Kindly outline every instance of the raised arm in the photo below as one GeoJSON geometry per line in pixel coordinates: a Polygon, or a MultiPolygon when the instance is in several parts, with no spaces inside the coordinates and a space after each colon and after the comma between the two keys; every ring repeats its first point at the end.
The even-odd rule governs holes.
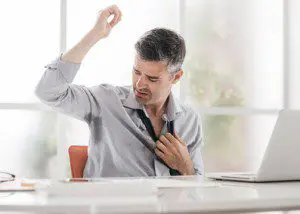
{"type": "Polygon", "coordinates": [[[117,6],[113,5],[103,10],[99,11],[98,17],[96,22],[94,26],[79,43],[72,48],[72,49],[62,56],[62,60],[67,61],[74,63],[81,63],[85,56],[92,47],[100,40],[108,36],[110,33],[112,29],[121,19],[121,12],[117,6]],[[108,19],[113,15],[113,19],[109,22],[108,23],[108,19]]]}
{"type": "Polygon", "coordinates": [[[96,23],[92,29],[86,34],[82,40],[69,51],[45,67],[47,68],[38,84],[36,88],[35,93],[40,100],[46,104],[55,108],[60,111],[82,120],[86,120],[87,116],[91,114],[99,114],[100,104],[97,99],[95,99],[94,93],[96,93],[100,96],[104,92],[101,87],[95,87],[89,88],[82,86],[72,84],[73,79],[75,78],[76,74],[80,67],[80,64],[90,49],[100,40],[108,36],[113,28],[121,19],[121,13],[117,6],[113,5],[99,12],[96,23]],[[108,20],[112,15],[113,18],[109,23],[108,20]]]}

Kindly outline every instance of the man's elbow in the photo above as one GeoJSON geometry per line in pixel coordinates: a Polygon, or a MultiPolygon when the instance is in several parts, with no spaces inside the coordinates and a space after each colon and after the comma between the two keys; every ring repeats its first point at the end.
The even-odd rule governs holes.
{"type": "Polygon", "coordinates": [[[39,83],[36,87],[34,91],[35,96],[40,100],[44,102],[47,102],[53,99],[53,93],[52,96],[50,91],[45,89],[41,83],[39,83]]]}
{"type": "Polygon", "coordinates": [[[45,98],[45,94],[41,88],[40,85],[37,85],[34,91],[35,96],[39,99],[42,100],[46,99],[45,98]]]}
{"type": "Polygon", "coordinates": [[[54,92],[50,90],[44,90],[39,84],[35,89],[34,93],[37,98],[44,103],[51,106],[56,105],[62,98],[62,94],[57,93],[59,92],[54,92]]]}

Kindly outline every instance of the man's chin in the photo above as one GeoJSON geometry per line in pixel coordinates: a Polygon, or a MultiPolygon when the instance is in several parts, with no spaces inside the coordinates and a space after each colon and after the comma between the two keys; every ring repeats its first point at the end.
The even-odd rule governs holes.
{"type": "Polygon", "coordinates": [[[137,102],[144,105],[148,103],[148,100],[137,96],[135,94],[135,100],[136,98],[137,102]]]}

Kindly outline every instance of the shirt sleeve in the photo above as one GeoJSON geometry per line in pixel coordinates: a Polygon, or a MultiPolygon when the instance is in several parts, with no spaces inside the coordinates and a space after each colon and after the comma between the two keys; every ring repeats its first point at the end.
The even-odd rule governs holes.
{"type": "Polygon", "coordinates": [[[203,138],[202,124],[201,120],[199,116],[197,116],[197,126],[195,138],[193,142],[190,146],[190,156],[193,162],[194,166],[195,174],[198,175],[203,175],[204,173],[204,169],[202,156],[203,138]]]}
{"type": "Polygon", "coordinates": [[[62,61],[61,56],[49,64],[45,66],[46,69],[41,79],[36,87],[35,92],[36,96],[45,104],[52,107],[61,112],[85,121],[90,118],[91,114],[100,114],[100,108],[96,100],[93,95],[93,90],[97,88],[88,88],[83,86],[72,84],[72,80],[73,81],[79,69],[81,64],[72,63],[67,61],[62,61]]]}

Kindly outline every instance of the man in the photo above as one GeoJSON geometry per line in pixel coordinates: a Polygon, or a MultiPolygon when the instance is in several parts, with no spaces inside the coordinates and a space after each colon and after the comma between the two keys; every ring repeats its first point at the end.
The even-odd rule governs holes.
{"type": "Polygon", "coordinates": [[[36,89],[36,95],[45,103],[63,112],[86,122],[90,129],[89,155],[84,172],[84,177],[145,176],[187,175],[202,174],[203,170],[201,153],[202,137],[201,125],[199,116],[187,106],[180,105],[175,99],[171,92],[172,85],[178,82],[184,73],[181,68],[185,55],[185,44],[183,38],[171,30],[157,28],[145,33],[136,44],[136,56],[133,68],[133,87],[115,87],[104,84],[89,88],[71,84],[86,54],[98,41],[108,36],[111,30],[121,19],[121,12],[115,4],[99,12],[99,16],[95,25],[78,44],[65,54],[52,63],[46,66],[46,70],[36,89]],[[113,15],[111,22],[107,20],[113,15]]]}

